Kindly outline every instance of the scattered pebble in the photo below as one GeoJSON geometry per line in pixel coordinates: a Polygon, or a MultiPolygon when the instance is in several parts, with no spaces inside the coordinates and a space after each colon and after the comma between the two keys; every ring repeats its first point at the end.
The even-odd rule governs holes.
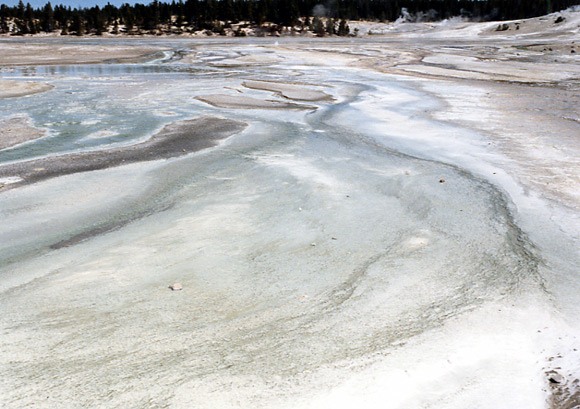
{"type": "Polygon", "coordinates": [[[169,286],[169,288],[173,291],[179,291],[183,289],[182,284],[180,283],[175,283],[169,286]]]}
{"type": "Polygon", "coordinates": [[[445,179],[441,179],[440,178],[439,183],[445,183],[445,179]]]}

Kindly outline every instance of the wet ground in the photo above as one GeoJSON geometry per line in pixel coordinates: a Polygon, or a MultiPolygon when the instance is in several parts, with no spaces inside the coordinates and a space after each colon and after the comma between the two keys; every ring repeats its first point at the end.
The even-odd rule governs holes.
{"type": "MultiPolygon", "coordinates": [[[[406,64],[405,52],[421,62],[412,40],[398,52],[378,38],[347,40],[245,40],[232,44],[186,40],[155,40],[154,45],[170,50],[139,63],[38,66],[2,69],[2,80],[49,82],[55,88],[44,93],[0,101],[1,120],[23,115],[47,136],[0,151],[0,169],[12,169],[0,191],[2,324],[0,402],[8,407],[229,408],[351,407],[540,408],[575,398],[578,372],[578,218],[574,202],[575,171],[566,166],[565,151],[532,164],[533,150],[567,141],[569,152],[578,149],[572,103],[559,101],[564,110],[534,105],[532,85],[429,75],[382,64],[394,55],[406,64]],[[187,137],[181,124],[193,125],[196,141],[207,134],[210,142],[174,155],[139,156],[139,145],[153,151],[150,138],[172,125],[176,140],[187,137]],[[96,157],[108,166],[81,168],[18,187],[22,164],[81,162],[96,157]],[[329,98],[308,101],[309,110],[252,108],[236,103],[239,96],[284,104],[300,100],[300,88],[329,98]],[[234,123],[233,135],[214,146],[212,129],[198,122],[206,114],[234,123]],[[554,173],[560,169],[565,181],[548,188],[536,185],[549,166],[554,173]],[[228,108],[218,108],[202,101],[209,95],[232,95],[228,108]],[[518,130],[506,108],[518,106],[518,130]],[[536,146],[521,143],[522,133],[535,136],[536,146]],[[550,370],[566,378],[554,389],[550,370]],[[268,81],[269,86],[246,87],[248,81],[268,81]],[[289,88],[290,82],[295,100],[276,90],[289,88]],[[167,288],[176,281],[184,286],[180,292],[167,288]],[[130,163],[120,162],[123,152],[130,152],[130,163]]],[[[546,97],[563,84],[548,83],[539,88],[546,97]]]]}

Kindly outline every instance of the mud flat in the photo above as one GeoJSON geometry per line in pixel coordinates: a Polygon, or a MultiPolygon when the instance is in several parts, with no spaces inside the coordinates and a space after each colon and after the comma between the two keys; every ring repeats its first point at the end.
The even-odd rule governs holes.
{"type": "Polygon", "coordinates": [[[11,98],[20,97],[33,94],[45,92],[52,89],[54,87],[51,85],[46,83],[27,81],[16,81],[0,80],[0,98],[11,98]]]}
{"type": "Polygon", "coordinates": [[[241,132],[247,126],[244,122],[209,116],[177,122],[167,125],[158,133],[154,135],[146,142],[121,148],[64,155],[52,156],[45,158],[0,166],[0,183],[4,182],[4,187],[14,187],[68,174],[102,169],[139,162],[171,158],[184,155],[217,145],[221,141],[234,134],[241,132]]]}
{"type": "Polygon", "coordinates": [[[0,150],[15,146],[25,142],[34,140],[43,137],[46,133],[44,130],[36,128],[30,125],[30,121],[29,118],[21,117],[15,117],[4,120],[0,120],[0,150]]]}
{"type": "Polygon", "coordinates": [[[265,100],[246,96],[236,95],[216,94],[214,95],[198,96],[196,99],[209,104],[220,108],[237,109],[266,109],[283,110],[287,109],[294,110],[314,110],[318,107],[281,101],[271,100],[265,100]]]}
{"type": "Polygon", "coordinates": [[[87,64],[107,62],[136,62],[145,59],[164,49],[160,47],[143,46],[103,45],[97,44],[93,45],[87,44],[83,45],[69,44],[64,44],[57,41],[47,41],[41,44],[33,42],[26,43],[12,44],[8,42],[0,42],[0,66],[50,65],[55,64],[87,64]]]}
{"type": "Polygon", "coordinates": [[[247,88],[274,92],[288,99],[314,102],[322,101],[329,102],[333,101],[333,97],[320,90],[309,88],[307,84],[278,83],[258,81],[245,81],[242,85],[247,88]]]}

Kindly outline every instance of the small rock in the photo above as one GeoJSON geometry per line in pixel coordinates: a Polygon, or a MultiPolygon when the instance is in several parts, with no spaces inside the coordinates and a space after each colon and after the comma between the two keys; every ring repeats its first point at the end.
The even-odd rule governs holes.
{"type": "Polygon", "coordinates": [[[445,179],[441,179],[440,178],[439,183],[445,183],[445,179]]]}
{"type": "Polygon", "coordinates": [[[175,283],[169,286],[169,288],[173,291],[179,291],[183,289],[182,284],[180,283],[175,283]]]}
{"type": "Polygon", "coordinates": [[[314,242],[310,244],[312,245],[310,246],[315,247],[316,245],[316,243],[314,242]]]}
{"type": "Polygon", "coordinates": [[[330,238],[333,240],[337,240],[337,238],[335,237],[330,238]]]}

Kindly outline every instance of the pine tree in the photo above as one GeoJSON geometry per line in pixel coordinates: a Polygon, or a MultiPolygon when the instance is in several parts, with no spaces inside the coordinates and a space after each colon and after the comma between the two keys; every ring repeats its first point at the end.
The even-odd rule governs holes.
{"type": "Polygon", "coordinates": [[[3,4],[4,5],[0,5],[0,33],[4,34],[9,32],[8,17],[8,10],[7,6],[3,4]]]}
{"type": "Polygon", "coordinates": [[[312,24],[313,27],[312,27],[315,34],[320,37],[324,37],[325,35],[325,29],[323,24],[320,18],[318,17],[314,17],[312,24]]]}
{"type": "Polygon", "coordinates": [[[232,0],[221,0],[220,3],[221,7],[220,14],[222,18],[223,16],[223,20],[232,22],[236,23],[237,22],[237,18],[232,0]]]}
{"type": "Polygon", "coordinates": [[[93,13],[94,20],[93,25],[95,30],[95,34],[99,36],[102,36],[104,29],[105,31],[104,20],[100,9],[97,5],[94,9],[94,15],[93,13]]]}
{"type": "Polygon", "coordinates": [[[257,1],[256,11],[255,12],[256,20],[257,25],[262,26],[263,23],[267,20],[269,12],[269,9],[268,5],[265,0],[259,0],[261,1],[257,1]]]}
{"type": "Polygon", "coordinates": [[[70,28],[72,32],[73,32],[78,36],[82,36],[84,33],[83,19],[79,10],[75,9],[73,13],[72,23],[70,28]]]}
{"type": "Polygon", "coordinates": [[[41,27],[43,31],[47,32],[51,32],[53,31],[55,27],[54,28],[55,23],[54,12],[50,2],[48,2],[45,6],[43,10],[41,27]]]}
{"type": "Polygon", "coordinates": [[[26,19],[25,18],[25,6],[22,0],[20,0],[18,4],[17,9],[16,18],[22,20],[26,19]]]}
{"type": "Polygon", "coordinates": [[[244,12],[244,16],[240,18],[246,21],[255,23],[255,19],[254,6],[255,2],[253,1],[252,1],[247,0],[243,1],[244,6],[243,8],[244,12]]]}
{"type": "Polygon", "coordinates": [[[37,29],[36,22],[34,16],[34,12],[30,3],[27,3],[25,11],[24,24],[26,25],[27,29],[27,33],[34,34],[36,34],[38,30],[37,29]]]}
{"type": "Polygon", "coordinates": [[[350,33],[350,29],[347,23],[344,19],[342,19],[339,24],[338,30],[337,34],[340,36],[348,36],[350,33]]]}
{"type": "Polygon", "coordinates": [[[176,6],[176,18],[175,25],[179,28],[181,28],[184,24],[184,5],[182,1],[183,0],[179,0],[179,2],[176,6]]]}
{"type": "Polygon", "coordinates": [[[214,21],[217,19],[217,7],[216,0],[205,0],[202,13],[204,17],[204,23],[207,25],[212,26],[214,21]]]}
{"type": "Polygon", "coordinates": [[[326,32],[330,35],[334,35],[335,33],[335,23],[333,19],[332,18],[328,18],[326,24],[326,32]]]}
{"type": "Polygon", "coordinates": [[[126,33],[130,33],[133,31],[134,27],[135,20],[133,12],[131,7],[127,4],[126,3],[124,10],[124,19],[123,17],[125,27],[125,31],[126,33]]]}
{"type": "Polygon", "coordinates": [[[283,5],[281,19],[281,23],[286,26],[295,26],[300,16],[300,13],[297,4],[295,0],[289,0],[282,3],[283,5]]]}
{"type": "Polygon", "coordinates": [[[144,20],[144,29],[152,31],[157,29],[160,23],[160,9],[158,0],[154,0],[146,9],[146,14],[144,20]]]}

